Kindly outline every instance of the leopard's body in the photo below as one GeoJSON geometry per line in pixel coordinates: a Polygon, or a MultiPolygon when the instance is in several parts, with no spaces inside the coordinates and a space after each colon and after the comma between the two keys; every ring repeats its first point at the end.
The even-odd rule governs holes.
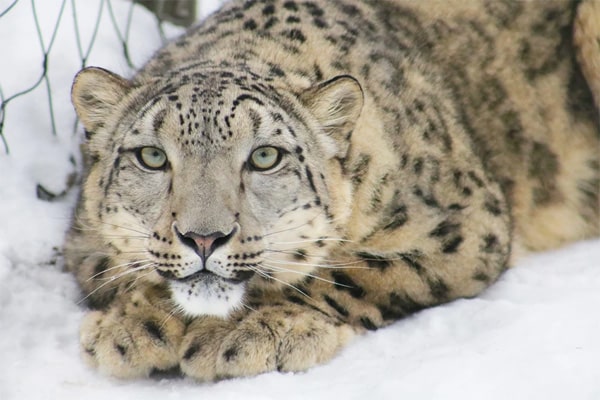
{"type": "Polygon", "coordinates": [[[568,1],[520,2],[495,0],[409,1],[318,1],[255,0],[234,1],[161,50],[129,81],[96,67],[80,72],[73,86],[73,102],[87,132],[85,182],[65,248],[66,266],[74,272],[93,309],[83,321],[81,336],[84,358],[102,371],[121,377],[145,376],[152,371],[180,367],[184,374],[203,380],[255,374],[272,370],[302,370],[330,359],[354,334],[380,328],[417,310],[480,293],[498,278],[520,251],[545,249],[599,234],[600,132],[598,123],[600,6],[592,0],[581,4],[568,1]]]}

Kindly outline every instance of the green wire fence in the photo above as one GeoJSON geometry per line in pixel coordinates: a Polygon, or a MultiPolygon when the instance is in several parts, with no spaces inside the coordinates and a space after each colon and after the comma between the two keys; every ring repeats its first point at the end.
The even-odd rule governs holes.
{"type": "Polygon", "coordinates": [[[51,82],[49,78],[49,57],[52,51],[61,22],[66,18],[72,18],[74,23],[78,55],[81,62],[81,68],[85,67],[96,40],[102,16],[107,13],[111,21],[117,37],[121,44],[123,57],[130,68],[135,68],[130,56],[129,49],[130,33],[132,26],[132,18],[134,11],[141,5],[154,13],[157,22],[156,27],[163,41],[166,40],[163,28],[166,21],[177,25],[188,26],[196,20],[196,0],[130,0],[125,27],[119,27],[112,2],[124,0],[99,0],[95,23],[88,43],[83,43],[80,33],[80,27],[77,7],[90,7],[90,3],[84,0],[29,0],[14,0],[5,6],[0,0],[0,22],[13,11],[19,2],[30,1],[32,10],[31,21],[22,21],[34,25],[37,33],[39,48],[30,51],[39,51],[41,67],[38,78],[30,82],[23,81],[21,90],[6,94],[3,89],[2,79],[7,77],[0,76],[0,140],[5,153],[10,154],[9,144],[4,133],[5,122],[10,116],[10,105],[14,100],[41,88],[45,88],[50,118],[50,125],[47,130],[53,135],[57,134],[51,82]],[[50,1],[57,2],[58,12],[51,34],[44,36],[41,27],[36,3],[50,1]],[[70,4],[71,16],[66,15],[67,4],[70,4]]]}

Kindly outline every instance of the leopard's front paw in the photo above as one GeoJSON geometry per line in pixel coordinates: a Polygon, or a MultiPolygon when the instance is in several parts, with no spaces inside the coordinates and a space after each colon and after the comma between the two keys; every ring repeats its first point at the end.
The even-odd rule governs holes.
{"type": "Polygon", "coordinates": [[[287,307],[266,307],[250,314],[240,321],[227,321],[214,318],[199,318],[189,326],[181,348],[181,370],[188,375],[205,381],[230,377],[249,376],[271,371],[301,371],[329,360],[354,334],[352,328],[315,311],[302,309],[301,307],[291,306],[287,307]]]}
{"type": "Polygon", "coordinates": [[[179,365],[178,351],[185,329],[183,322],[173,316],[149,303],[147,299],[140,293],[135,293],[126,303],[115,305],[106,311],[94,311],[87,314],[84,318],[80,331],[80,337],[83,357],[86,362],[103,373],[120,378],[131,378],[148,376],[153,370],[166,370],[179,365]]]}

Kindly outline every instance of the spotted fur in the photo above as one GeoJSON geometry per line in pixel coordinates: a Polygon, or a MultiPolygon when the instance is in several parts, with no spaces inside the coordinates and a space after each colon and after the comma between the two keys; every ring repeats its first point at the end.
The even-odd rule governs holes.
{"type": "Polygon", "coordinates": [[[176,368],[201,381],[273,371],[299,371],[328,360],[356,334],[377,329],[424,308],[476,295],[493,283],[521,251],[546,249],[599,234],[599,140],[597,63],[599,59],[597,3],[568,1],[518,2],[497,0],[449,1],[444,2],[252,0],[233,1],[160,51],[130,80],[99,68],[86,68],[76,76],[72,99],[86,131],[86,178],[65,246],[66,265],[76,276],[92,310],[85,318],[80,332],[84,358],[103,372],[122,377],[146,376],[153,371],[176,368]]]}

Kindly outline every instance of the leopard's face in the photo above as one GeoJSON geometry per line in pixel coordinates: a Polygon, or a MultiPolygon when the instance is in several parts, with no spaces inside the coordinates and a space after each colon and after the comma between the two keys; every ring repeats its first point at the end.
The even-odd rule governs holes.
{"type": "Polygon", "coordinates": [[[338,146],[334,140],[323,133],[318,121],[300,102],[253,76],[217,70],[212,70],[153,84],[153,90],[132,89],[126,100],[120,101],[110,115],[118,117],[113,124],[105,123],[95,128],[88,145],[94,160],[83,193],[88,222],[95,224],[104,242],[118,253],[128,269],[138,269],[137,279],[165,280],[169,284],[173,299],[184,312],[194,315],[224,315],[243,304],[245,292],[254,285],[290,285],[303,279],[322,262],[339,236],[335,202],[344,183],[327,180],[338,146]],[[332,195],[331,184],[339,186],[332,195]]]}

